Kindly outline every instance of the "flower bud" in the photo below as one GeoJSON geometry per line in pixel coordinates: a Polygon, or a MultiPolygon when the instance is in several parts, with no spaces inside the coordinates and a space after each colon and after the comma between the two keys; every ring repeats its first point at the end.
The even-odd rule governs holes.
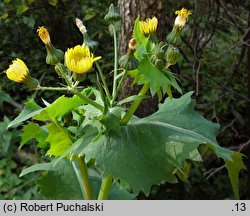
{"type": "Polygon", "coordinates": [[[83,35],[88,32],[87,31],[87,30],[83,23],[80,19],[76,18],[76,24],[78,28],[83,35]]]}
{"type": "Polygon", "coordinates": [[[137,68],[139,63],[135,56],[134,55],[134,51],[130,49],[129,49],[127,53],[128,54],[123,55],[119,60],[119,64],[123,69],[128,70],[133,70],[137,68]]]}
{"type": "Polygon", "coordinates": [[[131,50],[135,50],[136,46],[136,42],[135,38],[131,38],[133,39],[130,39],[129,44],[129,49],[131,50]]]}
{"type": "Polygon", "coordinates": [[[180,57],[180,53],[179,49],[173,46],[169,46],[166,52],[166,58],[167,64],[168,66],[176,64],[180,57]]]}
{"type": "Polygon", "coordinates": [[[109,23],[114,23],[118,21],[120,21],[121,17],[119,13],[115,11],[114,6],[112,3],[109,8],[109,12],[105,15],[104,20],[109,23]]]}
{"type": "Polygon", "coordinates": [[[163,60],[159,59],[156,59],[154,64],[155,64],[156,67],[161,70],[163,69],[165,65],[163,60]]]}

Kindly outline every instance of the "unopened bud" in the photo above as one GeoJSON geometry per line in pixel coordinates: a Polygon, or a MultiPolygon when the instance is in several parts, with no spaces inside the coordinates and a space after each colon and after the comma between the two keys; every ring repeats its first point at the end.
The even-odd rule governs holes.
{"type": "Polygon", "coordinates": [[[132,38],[129,42],[129,49],[134,50],[135,50],[136,45],[136,41],[135,38],[132,38]]]}
{"type": "Polygon", "coordinates": [[[134,55],[134,51],[130,49],[129,49],[127,53],[128,54],[123,55],[119,60],[119,64],[123,69],[128,70],[133,70],[137,68],[139,63],[135,56],[134,55]]]}
{"type": "Polygon", "coordinates": [[[109,12],[105,15],[104,20],[109,23],[114,23],[118,21],[120,21],[121,17],[119,13],[115,11],[114,5],[112,3],[109,8],[109,12]]]}
{"type": "Polygon", "coordinates": [[[76,24],[78,28],[83,35],[87,32],[87,30],[83,23],[80,19],[76,18],[76,24]]]}
{"type": "Polygon", "coordinates": [[[166,56],[166,60],[168,65],[172,65],[176,64],[180,57],[180,52],[178,48],[171,46],[169,46],[168,50],[167,48],[166,56]]]}

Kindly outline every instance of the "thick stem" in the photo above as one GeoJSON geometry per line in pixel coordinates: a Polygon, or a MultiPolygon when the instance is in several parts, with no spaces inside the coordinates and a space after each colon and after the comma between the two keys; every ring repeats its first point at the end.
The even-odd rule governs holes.
{"type": "Polygon", "coordinates": [[[114,73],[113,88],[112,97],[112,101],[114,101],[114,96],[116,95],[117,87],[117,71],[118,63],[117,48],[117,37],[115,27],[112,23],[113,32],[114,44],[114,73]]]}
{"type": "MultiPolygon", "coordinates": [[[[132,104],[125,115],[121,121],[121,124],[124,125],[128,123],[130,119],[137,109],[143,99],[143,97],[138,97],[132,104]]],[[[149,88],[149,85],[145,84],[144,85],[138,94],[138,96],[144,96],[147,92],[149,88]]]]}
{"type": "Polygon", "coordinates": [[[102,184],[99,192],[98,199],[99,200],[107,200],[109,195],[110,190],[112,185],[112,176],[111,174],[109,175],[105,178],[102,180],[102,184]]]}
{"type": "Polygon", "coordinates": [[[84,193],[84,196],[85,200],[93,200],[93,196],[90,184],[89,182],[88,173],[87,167],[84,161],[80,158],[76,159],[77,163],[78,161],[78,167],[74,162],[73,165],[78,178],[78,180],[84,193]]]}
{"type": "Polygon", "coordinates": [[[37,90],[42,90],[43,92],[43,90],[58,91],[67,91],[70,89],[67,87],[48,87],[42,86],[38,86],[34,89],[37,90]]]}
{"type": "Polygon", "coordinates": [[[105,77],[100,66],[98,62],[95,62],[96,65],[99,72],[99,74],[101,78],[102,82],[104,86],[104,89],[109,101],[111,101],[111,96],[107,85],[105,77]]]}
{"type": "Polygon", "coordinates": [[[73,93],[79,97],[84,101],[89,104],[93,106],[101,111],[103,111],[103,107],[99,104],[90,99],[84,95],[81,94],[78,90],[74,89],[73,88],[72,93],[73,93]]]}

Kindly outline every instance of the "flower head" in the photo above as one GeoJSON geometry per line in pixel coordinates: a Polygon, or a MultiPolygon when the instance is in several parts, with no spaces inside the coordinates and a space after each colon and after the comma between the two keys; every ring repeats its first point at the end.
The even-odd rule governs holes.
{"type": "Polygon", "coordinates": [[[13,81],[15,82],[22,83],[26,82],[29,77],[29,73],[28,69],[26,65],[21,59],[17,58],[16,60],[12,61],[12,63],[9,67],[6,72],[8,78],[13,81]]]}
{"type": "Polygon", "coordinates": [[[95,59],[93,55],[90,51],[89,48],[90,47],[77,45],[73,48],[69,48],[65,54],[65,63],[68,68],[72,71],[76,73],[84,73],[88,71],[92,66],[94,61],[95,61],[101,58],[102,57],[95,57],[95,59]]]}
{"type": "Polygon", "coordinates": [[[140,21],[140,28],[142,33],[147,36],[155,32],[157,28],[158,23],[158,19],[155,17],[151,18],[153,19],[146,19],[146,21],[140,21]]]}
{"type": "Polygon", "coordinates": [[[178,28],[183,28],[185,25],[188,19],[188,16],[191,15],[191,11],[186,10],[188,9],[183,8],[180,10],[178,10],[174,13],[178,15],[175,20],[175,21],[174,25],[180,27],[178,28]]]}
{"type": "Polygon", "coordinates": [[[50,36],[48,31],[43,25],[41,28],[40,26],[37,30],[38,35],[41,39],[45,45],[47,45],[51,43],[50,36]]]}

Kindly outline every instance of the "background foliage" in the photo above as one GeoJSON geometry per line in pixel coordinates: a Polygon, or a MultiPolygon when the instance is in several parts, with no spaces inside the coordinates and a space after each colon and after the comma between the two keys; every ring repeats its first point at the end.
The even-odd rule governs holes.
{"type": "MultiPolygon", "coordinates": [[[[29,98],[42,98],[49,102],[60,96],[55,93],[45,92],[29,92],[25,86],[12,83],[6,78],[4,71],[15,57],[21,58],[27,63],[33,76],[39,79],[41,83],[56,85],[56,75],[51,67],[45,64],[46,50],[36,34],[37,26],[46,26],[50,32],[53,44],[64,51],[69,47],[82,43],[82,37],[73,23],[76,16],[84,21],[92,38],[99,41],[98,55],[102,56],[102,64],[106,62],[103,68],[109,68],[109,60],[112,56],[111,47],[111,39],[109,35],[108,28],[103,19],[111,2],[116,3],[116,1],[80,0],[73,1],[67,0],[5,0],[0,2],[0,70],[1,74],[0,97],[0,199],[42,199],[44,194],[36,186],[37,179],[41,185],[40,175],[34,174],[19,178],[22,169],[35,163],[44,161],[42,150],[37,148],[33,140],[19,150],[20,136],[20,128],[7,130],[6,126],[20,111],[25,101],[29,98]]],[[[184,45],[182,47],[183,60],[171,69],[177,74],[184,92],[195,90],[195,98],[198,104],[197,108],[206,118],[222,125],[218,135],[218,140],[221,145],[245,153],[250,141],[247,124],[246,114],[248,109],[248,84],[247,51],[248,47],[247,38],[249,31],[249,5],[247,1],[222,1],[218,0],[200,1],[179,1],[165,0],[165,4],[168,5],[165,16],[167,22],[166,34],[171,30],[176,10],[185,7],[191,9],[193,14],[183,36],[184,45]]],[[[204,164],[200,165],[194,162],[187,162],[185,168],[185,174],[177,176],[184,181],[175,185],[167,184],[153,187],[149,199],[216,199],[231,198],[233,194],[225,168],[206,148],[201,148],[204,164]]],[[[247,198],[246,188],[247,172],[242,172],[240,178],[240,190],[241,198],[247,198]]],[[[90,72],[86,77],[85,86],[95,83],[94,76],[90,72]]],[[[137,199],[146,199],[144,195],[140,194],[137,199]]]]}

